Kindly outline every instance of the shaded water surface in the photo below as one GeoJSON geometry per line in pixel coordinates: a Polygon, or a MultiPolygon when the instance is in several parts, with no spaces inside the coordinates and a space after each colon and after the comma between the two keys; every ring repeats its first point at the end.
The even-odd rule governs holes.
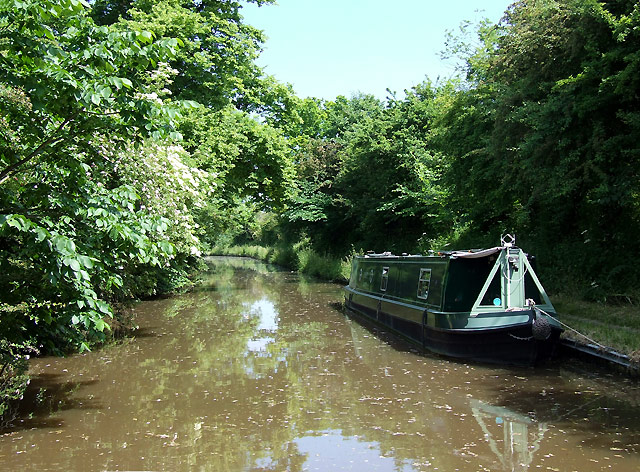
{"type": "Polygon", "coordinates": [[[33,380],[25,403],[31,412],[0,437],[0,462],[3,470],[79,470],[352,471],[503,471],[546,470],[561,471],[640,470],[640,394],[636,384],[581,365],[554,365],[541,369],[511,369],[464,364],[417,353],[345,316],[340,310],[341,287],[310,280],[249,259],[211,259],[211,272],[199,290],[181,297],[140,303],[137,308],[138,336],[120,345],[68,358],[41,358],[32,363],[33,380]]]}

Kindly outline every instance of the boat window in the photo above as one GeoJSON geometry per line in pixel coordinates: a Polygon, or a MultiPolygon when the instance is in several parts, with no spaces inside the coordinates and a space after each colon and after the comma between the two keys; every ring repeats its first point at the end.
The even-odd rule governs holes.
{"type": "Polygon", "coordinates": [[[536,284],[528,271],[525,275],[525,299],[531,299],[537,304],[543,304],[544,300],[536,284]]]}
{"type": "Polygon", "coordinates": [[[373,280],[374,273],[374,269],[372,269],[374,268],[370,269],[369,280],[370,278],[369,283],[372,284],[373,280]]]}
{"type": "Polygon", "coordinates": [[[501,272],[497,271],[494,276],[481,302],[481,306],[502,306],[503,304],[501,283],[502,277],[501,272]]]}
{"type": "Polygon", "coordinates": [[[358,281],[361,282],[362,280],[363,270],[361,267],[359,271],[358,281]]]}
{"type": "Polygon", "coordinates": [[[429,288],[431,276],[431,269],[427,268],[421,268],[420,271],[417,293],[417,297],[421,299],[427,299],[429,288]]]}
{"type": "Polygon", "coordinates": [[[382,270],[381,287],[381,291],[386,291],[387,289],[388,281],[389,267],[383,267],[382,270]]]}
{"type": "MultiPolygon", "coordinates": [[[[462,312],[471,310],[483,287],[495,263],[495,259],[490,258],[465,259],[463,258],[451,260],[448,269],[446,286],[445,291],[445,300],[443,305],[444,311],[458,312],[462,312]]],[[[489,299],[485,302],[492,306],[492,299],[489,299]]]]}

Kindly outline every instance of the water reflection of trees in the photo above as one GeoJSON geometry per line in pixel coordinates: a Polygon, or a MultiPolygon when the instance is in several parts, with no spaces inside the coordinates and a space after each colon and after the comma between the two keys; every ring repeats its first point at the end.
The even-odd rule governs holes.
{"type": "MultiPolygon", "coordinates": [[[[62,469],[248,470],[301,471],[317,456],[336,454],[331,448],[347,448],[350,456],[341,460],[375,460],[382,469],[402,471],[435,468],[442,470],[522,470],[538,461],[551,435],[543,412],[554,410],[522,392],[541,392],[537,381],[507,371],[473,368],[460,363],[417,356],[389,347],[361,325],[346,319],[329,304],[340,298],[339,288],[261,266],[253,260],[239,260],[230,265],[213,262],[211,272],[200,289],[178,298],[148,302],[138,307],[140,324],[150,336],[85,358],[88,371],[99,372],[99,387],[87,384],[71,394],[85,398],[89,391],[100,409],[82,411],[82,440],[72,438],[74,431],[64,431],[71,438],[61,446],[41,441],[36,446],[43,453],[37,457],[29,450],[30,465],[46,464],[53,453],[62,469]],[[487,378],[480,371],[509,379],[487,378]]],[[[570,404],[555,393],[559,409],[570,404]]]]}

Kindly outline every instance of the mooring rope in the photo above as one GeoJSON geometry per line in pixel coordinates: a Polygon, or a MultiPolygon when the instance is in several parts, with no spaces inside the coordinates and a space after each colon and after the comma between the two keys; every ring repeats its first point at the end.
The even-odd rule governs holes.
{"type": "Polygon", "coordinates": [[[567,328],[572,331],[586,339],[592,343],[598,346],[602,349],[604,350],[608,350],[608,348],[580,332],[565,323],[561,321],[555,317],[553,317],[548,313],[536,306],[535,308],[537,309],[544,314],[552,318],[564,327],[567,328]]]}

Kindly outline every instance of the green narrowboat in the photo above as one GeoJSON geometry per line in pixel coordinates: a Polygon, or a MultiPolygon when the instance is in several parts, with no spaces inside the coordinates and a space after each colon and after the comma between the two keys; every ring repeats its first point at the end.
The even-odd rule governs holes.
{"type": "Polygon", "coordinates": [[[349,284],[345,289],[345,303],[347,308],[391,329],[427,350],[447,356],[483,362],[516,365],[533,365],[554,356],[562,329],[556,318],[556,311],[534,271],[533,258],[515,246],[515,238],[508,235],[502,241],[502,246],[483,250],[451,251],[417,255],[367,254],[353,258],[349,284]]]}

